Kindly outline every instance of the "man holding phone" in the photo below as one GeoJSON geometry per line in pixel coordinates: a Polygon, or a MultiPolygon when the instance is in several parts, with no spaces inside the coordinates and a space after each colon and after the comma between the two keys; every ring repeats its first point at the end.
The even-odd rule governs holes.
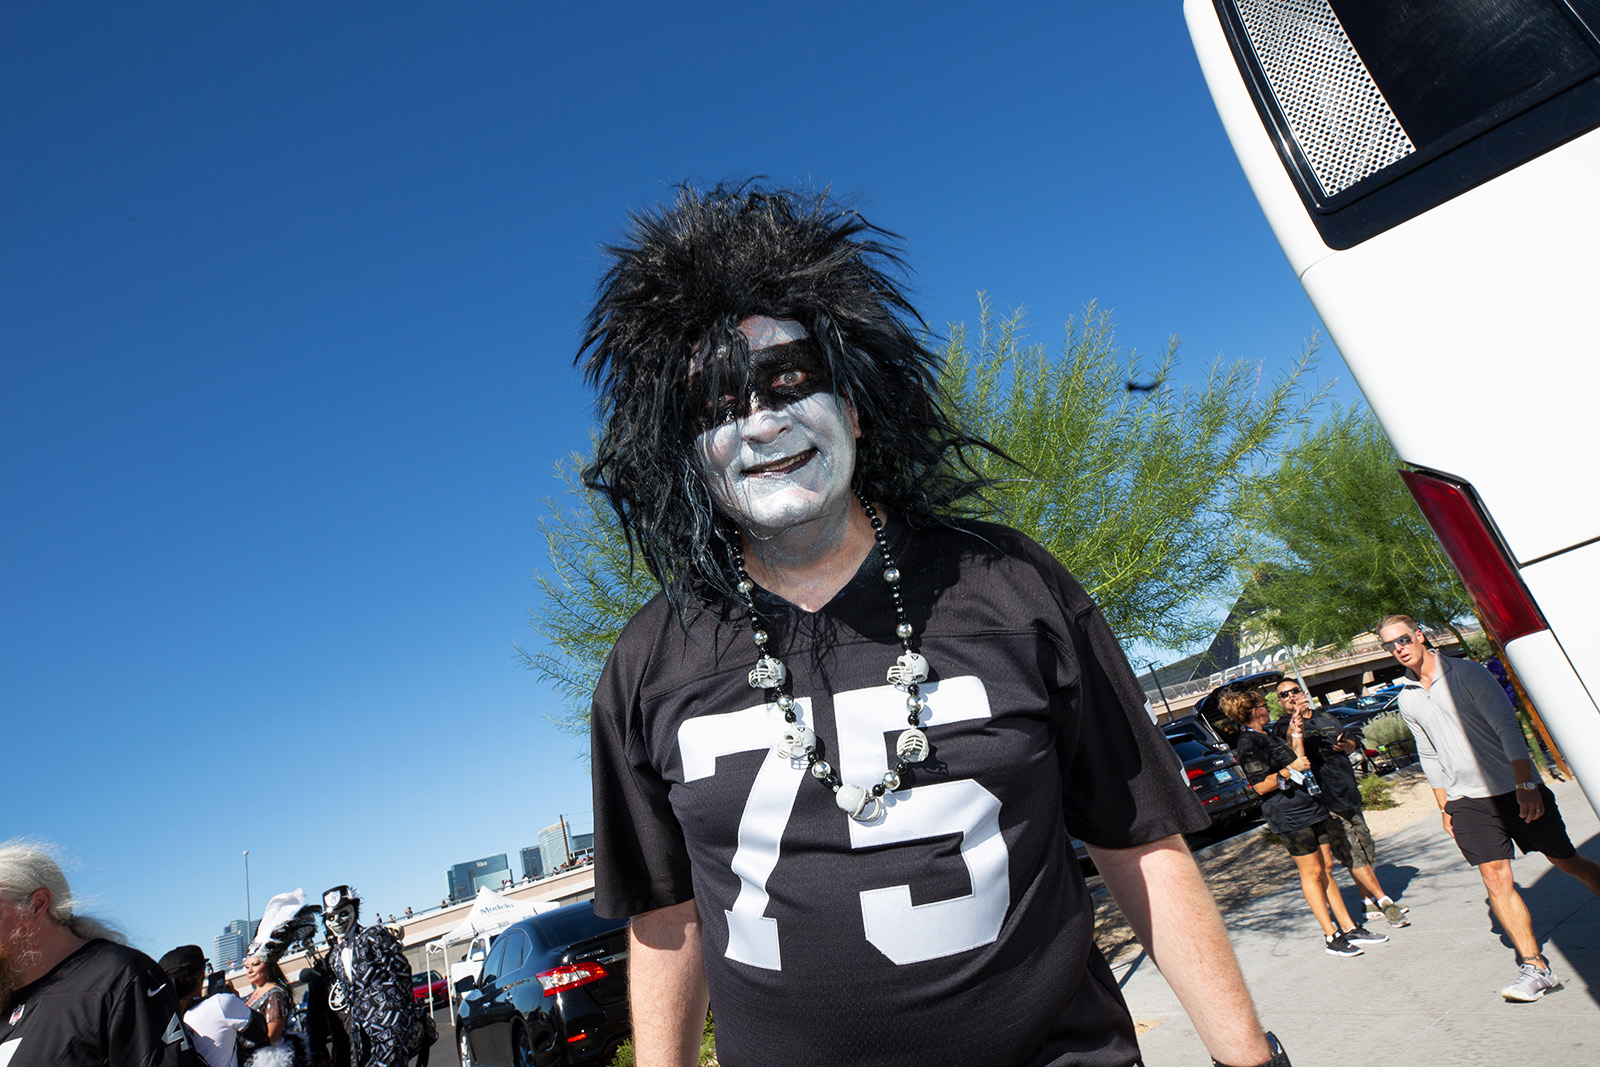
{"type": "Polygon", "coordinates": [[[1342,831],[1332,842],[1333,856],[1345,866],[1363,894],[1367,919],[1386,918],[1392,928],[1409,926],[1405,911],[1384,891],[1374,871],[1375,847],[1363,813],[1360,792],[1349,757],[1362,748],[1364,739],[1358,727],[1344,727],[1326,712],[1312,711],[1307,694],[1296,680],[1285,676],[1274,689],[1280,705],[1289,714],[1277,721],[1279,735],[1292,742],[1298,734],[1334,824],[1342,831]]]}

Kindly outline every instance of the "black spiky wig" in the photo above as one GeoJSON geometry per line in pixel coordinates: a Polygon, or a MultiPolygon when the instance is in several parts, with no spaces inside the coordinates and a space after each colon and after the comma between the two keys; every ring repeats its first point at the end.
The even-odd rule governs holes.
{"type": "Polygon", "coordinates": [[[902,270],[897,236],[834,204],[826,193],[808,194],[745,183],[704,192],[682,185],[672,206],[633,215],[626,243],[606,248],[610,259],[576,361],[598,392],[603,432],[582,481],[608,499],[630,541],[679,612],[713,589],[729,595],[735,581],[727,549],[734,527],[713,505],[694,458],[694,439],[705,427],[704,396],[744,395],[748,344],[736,324],[753,315],[799,321],[818,345],[837,392],[852,401],[861,426],[855,473],[855,488],[912,525],[927,525],[953,513],[981,510],[986,480],[975,471],[966,453],[994,447],[960,431],[942,407],[935,357],[917,337],[927,328],[890,272],[902,270]],[[696,353],[719,353],[717,360],[698,359],[696,353]]]}

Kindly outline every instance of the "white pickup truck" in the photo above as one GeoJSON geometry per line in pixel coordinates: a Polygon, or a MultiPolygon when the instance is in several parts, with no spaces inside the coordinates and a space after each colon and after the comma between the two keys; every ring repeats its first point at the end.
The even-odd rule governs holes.
{"type": "Polygon", "coordinates": [[[466,957],[462,960],[449,965],[449,982],[453,995],[459,982],[463,977],[471,976],[475,981],[480,976],[482,967],[496,933],[479,934],[471,941],[466,957]]]}

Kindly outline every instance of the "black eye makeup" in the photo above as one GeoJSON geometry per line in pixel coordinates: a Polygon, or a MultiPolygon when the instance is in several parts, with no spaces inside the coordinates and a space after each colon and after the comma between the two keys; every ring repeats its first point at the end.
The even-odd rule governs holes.
{"type": "Polygon", "coordinates": [[[708,429],[747,416],[755,407],[776,410],[822,391],[832,391],[833,382],[820,349],[809,339],[801,339],[759,350],[751,354],[749,364],[741,384],[733,368],[725,368],[715,396],[708,396],[700,402],[704,428],[708,429]]]}

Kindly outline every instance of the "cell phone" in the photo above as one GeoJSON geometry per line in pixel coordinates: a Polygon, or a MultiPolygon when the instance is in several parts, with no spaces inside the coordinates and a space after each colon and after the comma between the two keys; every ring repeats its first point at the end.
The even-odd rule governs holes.
{"type": "Polygon", "coordinates": [[[214,971],[209,974],[206,985],[205,995],[209,996],[226,991],[231,991],[226,979],[226,973],[222,971],[214,971]]]}

